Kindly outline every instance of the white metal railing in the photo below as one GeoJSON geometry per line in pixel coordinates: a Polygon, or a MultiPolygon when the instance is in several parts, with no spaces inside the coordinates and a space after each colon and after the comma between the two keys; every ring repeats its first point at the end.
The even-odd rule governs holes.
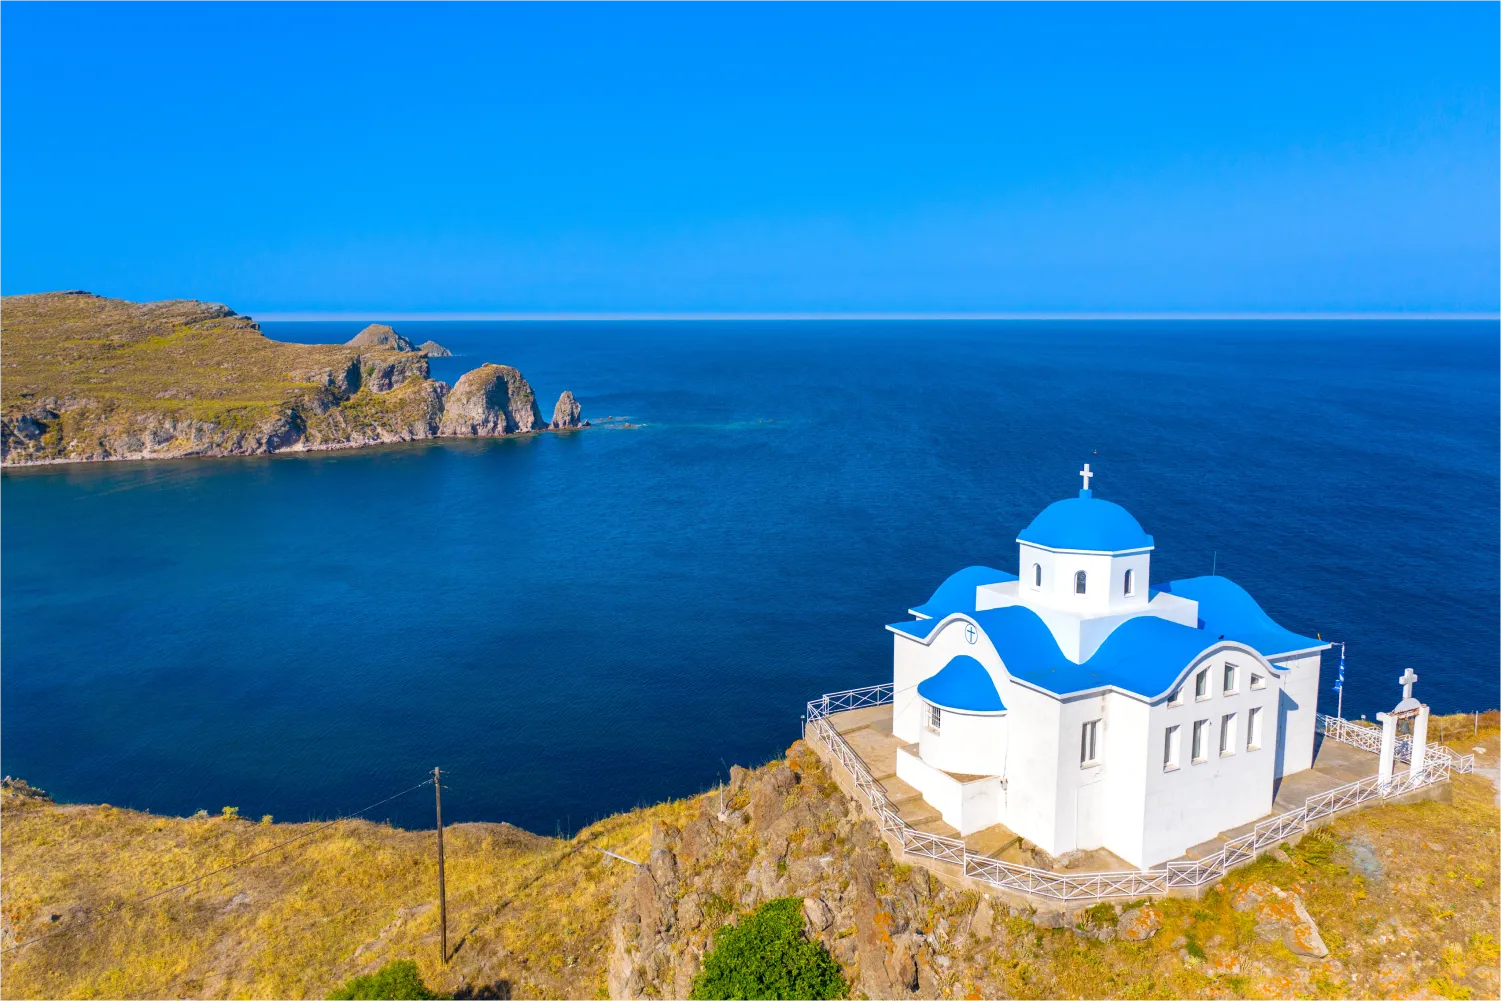
{"type": "MultiPolygon", "coordinates": [[[[1398,774],[1383,785],[1375,775],[1308,797],[1303,807],[1258,822],[1251,832],[1228,841],[1220,853],[1198,860],[1172,860],[1153,869],[1081,874],[1060,873],[1012,863],[969,851],[962,840],[919,831],[905,821],[861,758],[829,720],[832,714],[893,703],[893,685],[885,684],[827,694],[807,704],[804,737],[814,736],[844,767],[882,827],[899,840],[903,854],[959,866],[965,876],[1007,890],[1062,901],[1162,895],[1175,888],[1194,888],[1215,882],[1231,870],[1252,861],[1268,849],[1307,831],[1313,822],[1373,799],[1387,798],[1450,779],[1451,771],[1471,771],[1474,755],[1461,756],[1441,745],[1431,745],[1423,771],[1398,774]]],[[[1369,728],[1320,714],[1315,726],[1328,737],[1365,748],[1369,728]]]]}
{"type": "MultiPolygon", "coordinates": [[[[1327,737],[1379,754],[1382,728],[1368,723],[1348,720],[1316,713],[1316,729],[1327,737]]],[[[1452,772],[1465,773],[1472,772],[1474,767],[1474,754],[1461,755],[1444,745],[1429,743],[1426,748],[1425,757],[1447,759],[1452,772]]],[[[1410,736],[1398,736],[1395,741],[1394,760],[1402,762],[1411,762],[1412,742],[1410,736]]]]}

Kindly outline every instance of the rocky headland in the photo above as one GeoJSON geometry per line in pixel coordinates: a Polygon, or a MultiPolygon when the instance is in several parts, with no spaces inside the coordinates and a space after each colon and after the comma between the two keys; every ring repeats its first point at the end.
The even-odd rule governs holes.
{"type": "Polygon", "coordinates": [[[448,436],[493,437],[586,426],[572,392],[561,394],[551,423],[544,421],[532,387],[515,368],[487,363],[460,378],[453,388],[430,377],[428,357],[451,355],[433,340],[417,346],[390,326],[372,323],[344,345],[306,345],[272,341],[254,321],[221,304],[184,300],[136,303],[76,291],[4,297],[0,304],[0,459],[4,464],[241,455],[343,448],[448,436]]]}

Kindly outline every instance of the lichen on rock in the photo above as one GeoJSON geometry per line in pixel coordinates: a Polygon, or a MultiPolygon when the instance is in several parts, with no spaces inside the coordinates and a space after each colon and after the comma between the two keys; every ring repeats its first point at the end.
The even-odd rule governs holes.
{"type": "Polygon", "coordinates": [[[1266,941],[1280,941],[1296,955],[1315,958],[1327,957],[1329,953],[1315,922],[1308,912],[1300,895],[1283,890],[1264,881],[1257,880],[1241,888],[1232,897],[1231,908],[1237,912],[1254,911],[1256,935],[1266,941]]]}

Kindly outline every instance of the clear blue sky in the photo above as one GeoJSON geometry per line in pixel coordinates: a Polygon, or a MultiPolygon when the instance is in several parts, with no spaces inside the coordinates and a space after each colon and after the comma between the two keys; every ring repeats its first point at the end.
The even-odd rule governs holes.
{"type": "Polygon", "coordinates": [[[135,299],[191,297],[225,301],[243,311],[1047,311],[1496,311],[1501,267],[1498,226],[1498,5],[881,5],[91,5],[10,3],[0,10],[3,292],[78,288],[135,299]]]}

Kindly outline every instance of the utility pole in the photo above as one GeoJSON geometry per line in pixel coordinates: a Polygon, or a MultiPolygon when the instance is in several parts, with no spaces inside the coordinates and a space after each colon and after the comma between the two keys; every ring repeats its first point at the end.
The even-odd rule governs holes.
{"type": "Polygon", "coordinates": [[[435,787],[435,796],[440,915],[442,960],[445,966],[449,958],[447,935],[446,908],[446,890],[444,866],[443,829],[441,807],[441,771],[436,766],[433,770],[433,779],[435,787]]]}

